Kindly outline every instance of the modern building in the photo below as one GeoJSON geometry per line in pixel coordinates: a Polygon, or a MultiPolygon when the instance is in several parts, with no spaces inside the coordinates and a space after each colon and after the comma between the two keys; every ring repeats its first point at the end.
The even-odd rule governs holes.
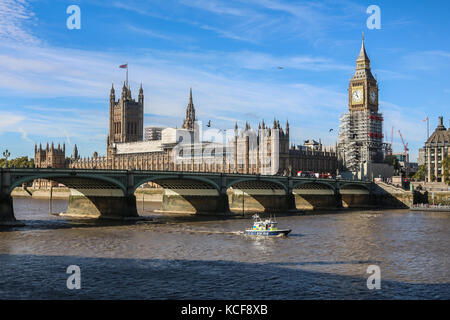
{"type": "Polygon", "coordinates": [[[144,141],[148,141],[161,140],[161,136],[162,130],[165,128],[161,127],[149,126],[150,127],[145,127],[144,134],[144,141]]]}
{"type": "Polygon", "coordinates": [[[363,37],[361,49],[356,61],[356,69],[354,74],[349,83],[348,96],[348,104],[349,112],[342,115],[340,119],[339,135],[338,140],[338,156],[343,166],[343,171],[348,171],[359,178],[371,178],[389,175],[390,170],[381,162],[383,162],[386,145],[383,141],[383,116],[379,111],[378,84],[371,72],[370,60],[366,52],[363,37]]]}
{"type": "Polygon", "coordinates": [[[426,164],[425,163],[425,149],[423,148],[419,148],[417,161],[419,166],[426,164]]]}
{"type": "Polygon", "coordinates": [[[440,115],[438,125],[433,134],[429,137],[424,146],[425,156],[426,175],[425,180],[427,182],[443,182],[447,173],[444,171],[442,163],[445,158],[450,155],[450,128],[446,129],[443,123],[443,117],[440,115]]]}

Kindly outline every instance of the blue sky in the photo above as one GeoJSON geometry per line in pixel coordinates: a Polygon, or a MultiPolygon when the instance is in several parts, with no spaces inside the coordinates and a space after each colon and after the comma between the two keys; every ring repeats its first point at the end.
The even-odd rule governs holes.
{"type": "Polygon", "coordinates": [[[380,88],[380,111],[385,115],[384,130],[389,139],[394,125],[394,151],[400,152],[402,148],[398,132],[399,128],[411,150],[411,159],[415,159],[426,138],[426,123],[421,121],[429,116],[431,132],[437,126],[437,116],[445,116],[445,126],[449,126],[450,94],[450,34],[450,1],[323,1],[249,0],[107,1],[1,0],[0,8],[0,150],[9,149],[13,157],[24,155],[34,157],[34,143],[65,142],[69,156],[76,142],[82,156],[91,156],[94,151],[105,154],[108,119],[108,101],[111,82],[119,91],[126,74],[118,66],[128,62],[131,87],[135,97],[142,81],[145,97],[145,125],[181,126],[191,88],[198,118],[218,128],[232,128],[236,120],[241,127],[248,121],[254,127],[263,119],[270,124],[276,116],[283,125],[288,118],[291,125],[291,141],[299,144],[308,139],[321,139],[325,145],[334,145],[337,140],[339,116],[348,110],[347,89],[361,44],[361,32],[365,33],[367,51],[380,88]],[[66,7],[76,3],[81,9],[81,30],[69,30],[66,26],[66,7]],[[381,30],[369,30],[366,26],[367,6],[377,4],[381,10],[381,30]]]}

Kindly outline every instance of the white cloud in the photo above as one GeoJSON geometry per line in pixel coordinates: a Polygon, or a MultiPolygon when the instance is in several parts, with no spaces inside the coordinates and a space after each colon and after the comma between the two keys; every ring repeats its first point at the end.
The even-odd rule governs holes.
{"type": "Polygon", "coordinates": [[[0,132],[13,128],[24,119],[24,117],[14,114],[7,112],[0,111],[0,132]]]}
{"type": "Polygon", "coordinates": [[[25,0],[2,0],[0,3],[0,41],[8,41],[32,44],[36,44],[40,42],[24,25],[24,21],[35,19],[34,13],[30,10],[29,6],[25,0]]]}

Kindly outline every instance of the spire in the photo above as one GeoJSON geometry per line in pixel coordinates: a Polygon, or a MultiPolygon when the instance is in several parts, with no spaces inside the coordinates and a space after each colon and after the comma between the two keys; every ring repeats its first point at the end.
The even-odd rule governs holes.
{"type": "Polygon", "coordinates": [[[111,95],[115,95],[115,92],[114,85],[112,82],[112,85],[110,93],[111,95]]]}
{"type": "Polygon", "coordinates": [[[356,60],[356,70],[354,75],[352,79],[354,80],[358,80],[367,79],[376,81],[372,74],[370,68],[370,60],[365,49],[364,33],[362,36],[362,42],[360,52],[356,60]]]}
{"type": "Polygon", "coordinates": [[[143,105],[144,97],[142,85],[142,83],[140,84],[139,93],[138,100],[141,105],[143,105]]]}
{"type": "Polygon", "coordinates": [[[190,92],[189,101],[186,111],[186,117],[184,122],[182,126],[182,128],[190,130],[194,130],[195,116],[195,110],[192,97],[192,88],[190,88],[190,92]]]}
{"type": "Polygon", "coordinates": [[[370,60],[365,49],[364,34],[363,32],[362,37],[362,43],[359,55],[356,61],[357,61],[357,65],[359,69],[360,66],[366,68],[370,68],[370,60]]]}
{"type": "Polygon", "coordinates": [[[128,94],[128,90],[126,86],[126,85],[125,81],[122,88],[122,98],[125,98],[123,99],[127,98],[128,94]]]}
{"type": "Polygon", "coordinates": [[[78,151],[76,143],[74,147],[73,157],[74,159],[78,159],[79,158],[78,151]]]}

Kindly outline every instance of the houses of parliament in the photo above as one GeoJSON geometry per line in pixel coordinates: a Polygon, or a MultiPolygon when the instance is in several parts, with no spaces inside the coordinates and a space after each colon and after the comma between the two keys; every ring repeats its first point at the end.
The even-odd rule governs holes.
{"type": "Polygon", "coordinates": [[[268,125],[263,121],[253,130],[248,122],[241,130],[236,123],[234,129],[228,130],[215,129],[216,133],[222,131],[224,139],[203,140],[203,128],[197,118],[191,88],[185,116],[180,128],[170,127],[163,129],[156,140],[144,140],[144,91],[141,84],[136,101],[133,97],[129,86],[126,81],[117,100],[114,85],[110,88],[109,103],[109,128],[107,139],[105,156],[99,156],[96,151],[92,157],[82,158],[76,145],[71,156],[67,158],[65,145],[57,147],[52,143],[44,148],[35,146],[35,167],[102,169],[137,170],[182,171],[277,175],[295,176],[298,171],[307,171],[336,173],[338,169],[357,171],[361,163],[377,165],[382,158],[382,115],[378,113],[378,95],[377,84],[370,72],[370,63],[365,50],[363,41],[354,77],[350,80],[349,93],[350,113],[341,117],[339,142],[336,147],[324,148],[322,144],[313,140],[301,146],[290,144],[290,130],[288,121],[283,128],[278,120],[274,119],[273,124],[268,125]]]}
{"type": "Polygon", "coordinates": [[[35,146],[35,167],[98,169],[144,170],[214,172],[232,173],[294,175],[300,170],[319,172],[336,172],[337,160],[335,150],[325,150],[320,142],[304,146],[289,145],[289,122],[283,128],[278,120],[274,120],[272,126],[267,126],[263,120],[258,126],[258,130],[252,130],[248,122],[240,131],[236,123],[232,137],[222,145],[216,142],[202,141],[199,132],[201,132],[195,113],[195,109],[191,90],[184,120],[180,128],[167,128],[162,131],[161,140],[143,141],[144,123],[144,93],[141,85],[137,101],[132,97],[130,88],[124,83],[119,100],[116,99],[114,86],[110,89],[109,110],[109,129],[106,148],[106,156],[99,156],[96,152],[92,157],[81,158],[76,144],[72,156],[66,158],[65,145],[56,147],[53,143],[44,148],[35,146]],[[174,152],[181,146],[180,152],[192,148],[192,156],[187,158],[178,156],[179,162],[174,157],[174,152]],[[201,149],[201,157],[194,156],[199,144],[201,149]],[[207,149],[212,150],[212,155],[204,156],[207,149]]]}

